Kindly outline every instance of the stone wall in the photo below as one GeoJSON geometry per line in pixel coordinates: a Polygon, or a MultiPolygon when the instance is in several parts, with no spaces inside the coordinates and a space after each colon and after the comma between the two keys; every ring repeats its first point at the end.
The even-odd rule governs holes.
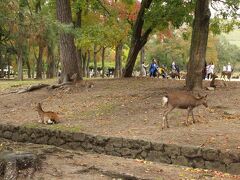
{"type": "Polygon", "coordinates": [[[10,125],[0,125],[0,137],[13,140],[14,141],[53,145],[64,148],[105,154],[122,157],[143,159],[151,161],[172,164],[182,165],[197,168],[213,169],[235,174],[240,174],[240,154],[229,152],[222,152],[216,149],[205,148],[189,146],[181,146],[173,144],[167,144],[144,141],[145,140],[137,140],[113,137],[106,137],[98,135],[97,136],[81,133],[75,133],[58,131],[54,130],[34,128],[19,127],[10,125]]]}

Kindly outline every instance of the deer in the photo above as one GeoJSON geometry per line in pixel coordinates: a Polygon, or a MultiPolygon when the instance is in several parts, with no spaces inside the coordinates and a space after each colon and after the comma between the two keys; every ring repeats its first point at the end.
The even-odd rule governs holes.
{"type": "Polygon", "coordinates": [[[177,108],[183,109],[187,109],[187,118],[185,122],[185,125],[188,126],[189,113],[190,114],[191,114],[193,122],[194,123],[196,122],[194,118],[193,111],[194,108],[198,106],[203,105],[207,108],[208,107],[207,100],[207,95],[203,96],[200,96],[198,93],[198,97],[196,97],[192,94],[190,92],[184,91],[177,91],[173,92],[170,92],[165,96],[162,98],[162,103],[163,107],[167,105],[168,107],[166,111],[164,112],[162,128],[163,130],[165,127],[169,128],[167,115],[174,109],[177,108]]]}
{"type": "Polygon", "coordinates": [[[212,77],[212,79],[210,83],[210,87],[216,88],[215,79],[219,77],[215,74],[213,74],[212,77]]]}
{"type": "Polygon", "coordinates": [[[57,113],[56,112],[48,111],[44,111],[42,108],[41,103],[38,103],[36,109],[39,115],[40,119],[40,121],[38,122],[45,124],[55,124],[60,122],[59,119],[59,117],[57,113]],[[46,116],[47,120],[45,120],[45,118],[46,116]]]}

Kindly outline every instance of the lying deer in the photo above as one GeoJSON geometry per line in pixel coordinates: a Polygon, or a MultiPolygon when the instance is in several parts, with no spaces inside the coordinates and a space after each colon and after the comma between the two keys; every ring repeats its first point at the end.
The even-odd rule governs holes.
{"type": "Polygon", "coordinates": [[[167,94],[169,95],[164,96],[162,100],[163,104],[163,106],[168,105],[168,109],[165,112],[163,118],[163,123],[162,128],[165,128],[165,125],[169,128],[167,116],[173,109],[178,108],[183,109],[187,109],[188,111],[187,118],[185,124],[188,125],[189,114],[191,113],[193,121],[194,124],[195,122],[195,121],[193,113],[193,109],[198,106],[201,105],[205,105],[203,106],[208,107],[206,97],[207,99],[207,94],[206,96],[202,96],[196,97],[189,92],[183,91],[179,91],[177,92],[172,92],[167,94]]]}
{"type": "Polygon", "coordinates": [[[56,112],[48,111],[43,111],[41,104],[42,103],[38,103],[37,106],[36,111],[37,109],[38,115],[39,113],[40,121],[38,122],[45,124],[52,124],[59,123],[59,117],[57,113],[56,112]],[[47,119],[44,118],[46,117],[47,119]]]}

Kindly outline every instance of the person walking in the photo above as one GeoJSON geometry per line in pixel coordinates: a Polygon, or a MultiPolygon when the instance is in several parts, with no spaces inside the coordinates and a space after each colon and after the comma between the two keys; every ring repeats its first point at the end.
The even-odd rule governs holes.
{"type": "Polygon", "coordinates": [[[231,62],[229,62],[226,68],[227,73],[228,72],[232,72],[232,67],[230,63],[231,62]]]}
{"type": "Polygon", "coordinates": [[[156,77],[158,67],[155,59],[153,59],[151,64],[150,67],[149,72],[150,70],[150,77],[156,77]]]}
{"type": "Polygon", "coordinates": [[[141,65],[141,75],[142,77],[146,77],[147,73],[147,70],[146,70],[149,65],[145,65],[144,60],[141,65]]]}

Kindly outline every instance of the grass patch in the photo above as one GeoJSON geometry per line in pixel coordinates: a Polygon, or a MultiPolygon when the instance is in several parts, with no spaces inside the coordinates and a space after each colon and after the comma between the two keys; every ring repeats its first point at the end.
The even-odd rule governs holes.
{"type": "Polygon", "coordinates": [[[76,132],[80,132],[81,130],[81,126],[68,125],[60,124],[48,125],[37,123],[27,123],[23,125],[24,127],[29,128],[40,128],[45,129],[56,130],[61,131],[76,132]]]}
{"type": "Polygon", "coordinates": [[[35,80],[31,80],[33,79],[29,80],[20,81],[14,80],[0,80],[0,90],[3,90],[12,88],[16,88],[20,87],[29,86],[35,84],[42,84],[40,83],[47,84],[51,84],[56,83],[56,79],[51,79],[35,80]]]}
{"type": "Polygon", "coordinates": [[[85,118],[98,117],[103,115],[107,115],[111,114],[115,109],[116,111],[117,105],[113,103],[109,103],[111,104],[103,104],[99,105],[94,109],[89,108],[89,110],[84,112],[84,113],[79,114],[81,115],[77,114],[76,113],[76,117],[79,116],[84,116],[85,118]]]}

